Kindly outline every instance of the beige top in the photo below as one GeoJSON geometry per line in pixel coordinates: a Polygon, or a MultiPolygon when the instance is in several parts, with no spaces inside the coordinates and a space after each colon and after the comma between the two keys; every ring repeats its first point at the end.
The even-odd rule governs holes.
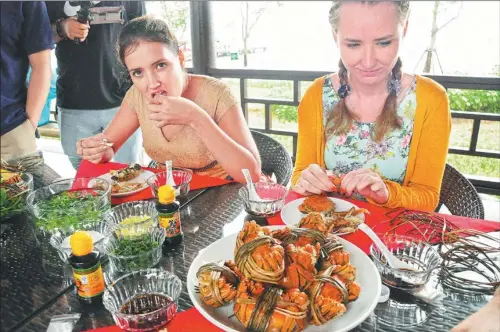
{"type": "MultiPolygon", "coordinates": [[[[174,167],[188,168],[193,170],[196,174],[206,175],[215,177],[226,178],[227,174],[223,168],[217,162],[194,129],[188,125],[179,126],[175,125],[177,132],[171,140],[167,140],[164,136],[161,128],[156,127],[154,122],[148,118],[148,102],[133,85],[128,91],[124,99],[127,105],[132,108],[138,117],[143,137],[143,145],[148,155],[154,160],[163,163],[167,160],[171,160],[174,167]]],[[[238,101],[225,83],[212,77],[202,76],[203,81],[196,96],[192,101],[199,106],[218,124],[228,110],[232,108],[238,101]]]]}

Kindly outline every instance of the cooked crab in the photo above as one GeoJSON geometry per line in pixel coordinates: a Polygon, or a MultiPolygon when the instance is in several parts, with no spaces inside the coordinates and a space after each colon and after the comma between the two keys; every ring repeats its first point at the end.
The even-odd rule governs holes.
{"type": "Polygon", "coordinates": [[[292,244],[286,245],[286,262],[285,275],[280,285],[284,288],[288,289],[293,288],[299,288],[303,290],[308,288],[314,280],[314,277],[317,271],[315,267],[318,255],[319,245],[313,246],[309,244],[303,247],[297,247],[292,244]]]}
{"type": "Polygon", "coordinates": [[[322,213],[312,212],[314,213],[310,213],[304,217],[299,221],[298,227],[301,228],[305,228],[314,230],[318,231],[323,234],[327,234],[329,231],[328,225],[325,220],[321,214],[322,213]]]}
{"type": "Polygon", "coordinates": [[[272,237],[281,241],[283,246],[285,246],[289,244],[293,244],[297,247],[301,247],[305,246],[309,244],[315,246],[319,245],[320,246],[324,244],[325,240],[325,236],[320,232],[312,229],[295,227],[292,228],[288,227],[275,230],[271,233],[272,237]]]}
{"type": "Polygon", "coordinates": [[[235,261],[237,266],[243,275],[256,281],[264,282],[273,284],[277,284],[282,281],[285,266],[284,261],[284,250],[279,241],[269,236],[263,236],[246,243],[239,247],[235,256],[235,261]]]}
{"type": "Polygon", "coordinates": [[[321,325],[332,319],[336,318],[342,315],[347,311],[346,306],[349,296],[348,290],[345,284],[337,278],[331,276],[331,270],[327,269],[318,273],[315,278],[315,281],[307,291],[311,302],[311,308],[310,323],[316,325],[321,325]]]}
{"type": "Polygon", "coordinates": [[[333,234],[329,234],[326,238],[325,244],[321,247],[320,268],[322,270],[324,270],[331,266],[335,266],[337,265],[342,266],[348,264],[350,261],[350,254],[344,249],[343,245],[339,242],[337,237],[333,234]]]}
{"type": "Polygon", "coordinates": [[[238,319],[248,330],[257,331],[283,331],[290,332],[301,331],[306,327],[307,321],[307,311],[309,303],[307,295],[297,289],[291,289],[284,291],[275,287],[268,287],[258,298],[248,292],[249,285],[246,281],[242,281],[238,290],[238,294],[234,308],[235,315],[238,319]]]}
{"type": "Polygon", "coordinates": [[[326,215],[333,213],[335,210],[335,203],[326,196],[322,195],[312,195],[308,196],[298,208],[300,212],[305,213],[317,212],[322,213],[326,215]]]}
{"type": "Polygon", "coordinates": [[[237,287],[241,277],[241,275],[233,261],[225,261],[227,262],[213,263],[209,263],[202,266],[197,273],[198,285],[199,283],[198,289],[202,299],[207,305],[217,308],[233,301],[237,294],[237,287]]]}
{"type": "Polygon", "coordinates": [[[242,245],[262,236],[267,236],[271,235],[271,231],[268,228],[262,227],[254,221],[245,221],[243,228],[239,233],[237,237],[235,250],[235,254],[242,245]]]}

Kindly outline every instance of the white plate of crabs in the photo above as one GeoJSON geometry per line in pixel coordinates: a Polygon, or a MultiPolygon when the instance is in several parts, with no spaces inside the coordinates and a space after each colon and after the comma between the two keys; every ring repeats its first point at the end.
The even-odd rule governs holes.
{"type": "MultiPolygon", "coordinates": [[[[348,261],[355,269],[355,281],[359,286],[356,299],[351,300],[349,289],[349,303],[344,302],[345,308],[342,314],[324,322],[320,325],[311,324],[313,315],[310,303],[312,289],[327,289],[318,287],[313,283],[297,291],[303,293],[308,302],[306,312],[303,308],[302,329],[307,332],[332,331],[341,332],[351,330],[363,322],[373,311],[377,305],[381,289],[381,278],[375,266],[368,256],[355,245],[337,236],[329,235],[337,240],[341,245],[343,250],[349,253],[348,261]]],[[[240,280],[250,280],[241,276],[245,273],[238,270],[240,279],[239,284],[233,287],[238,290],[236,297],[221,306],[216,308],[207,304],[206,297],[202,298],[200,291],[200,284],[197,274],[201,267],[208,263],[222,263],[229,260],[235,261],[235,246],[239,235],[236,233],[223,238],[202,249],[192,263],[189,269],[187,279],[187,287],[190,298],[194,305],[205,318],[218,327],[226,331],[246,331],[246,327],[241,323],[242,314],[234,314],[241,309],[241,304],[242,294],[246,294],[242,289],[241,284],[247,285],[240,280]]],[[[260,331],[297,331],[301,330],[297,325],[278,328],[276,330],[276,319],[279,319],[279,310],[275,308],[272,315],[273,321],[268,321],[260,331]]],[[[259,233],[262,234],[262,230],[266,229],[270,232],[287,228],[286,226],[271,226],[260,228],[259,233]]],[[[264,283],[266,289],[277,289],[281,287],[283,292],[289,292],[282,287],[264,283]]],[[[282,257],[287,258],[289,254],[287,246],[282,257]]],[[[244,316],[248,318],[250,309],[246,308],[244,316]]],[[[213,280],[219,280],[219,275],[215,275],[213,280]]],[[[283,298],[279,298],[278,303],[283,303],[283,298]]],[[[323,272],[318,271],[315,275],[319,275],[323,272]]],[[[236,263],[237,268],[242,267],[236,263]]],[[[250,324],[247,319],[246,324],[250,324]]]]}

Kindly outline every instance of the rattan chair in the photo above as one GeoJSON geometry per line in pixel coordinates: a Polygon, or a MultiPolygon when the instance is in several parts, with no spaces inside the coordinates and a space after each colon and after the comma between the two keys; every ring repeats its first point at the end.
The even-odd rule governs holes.
{"type": "Polygon", "coordinates": [[[282,144],[266,134],[251,130],[251,133],[255,141],[260,154],[262,166],[262,172],[270,176],[274,174],[278,183],[286,186],[290,180],[293,166],[291,157],[282,144]]]}
{"type": "MultiPolygon", "coordinates": [[[[255,131],[251,131],[253,137],[255,141],[260,154],[262,166],[262,172],[270,176],[274,174],[278,183],[286,186],[290,180],[292,173],[292,169],[293,167],[291,157],[283,146],[277,141],[271,137],[262,133],[255,131]]],[[[157,162],[153,160],[149,163],[148,167],[153,168],[157,168],[157,162]]]]}
{"type": "Polygon", "coordinates": [[[480,219],[484,219],[484,206],[475,188],[470,181],[451,165],[447,164],[445,170],[442,183],[440,197],[440,201],[436,210],[439,211],[444,204],[451,214],[461,216],[480,219]]]}

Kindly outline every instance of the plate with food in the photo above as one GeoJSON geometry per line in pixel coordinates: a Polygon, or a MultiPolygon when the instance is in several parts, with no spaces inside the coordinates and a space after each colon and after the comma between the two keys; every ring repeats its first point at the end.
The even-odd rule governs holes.
{"type": "Polygon", "coordinates": [[[190,299],[201,314],[212,323],[225,331],[302,331],[310,332],[329,331],[343,332],[355,328],[371,314],[377,305],[381,289],[381,278],[375,266],[368,256],[353,244],[332,234],[325,236],[318,231],[302,228],[282,226],[261,227],[253,221],[246,223],[241,231],[218,240],[199,252],[189,268],[187,280],[187,286],[190,299]]]}
{"type": "Polygon", "coordinates": [[[17,172],[11,171],[0,167],[0,219],[6,219],[23,211],[25,207],[25,201],[27,196],[33,189],[33,178],[29,173],[17,172]]]}
{"type": "Polygon", "coordinates": [[[138,163],[134,163],[123,168],[115,170],[112,170],[108,173],[99,176],[99,178],[103,179],[112,184],[111,195],[114,197],[119,197],[128,196],[139,192],[149,187],[145,181],[155,173],[143,169],[138,163]]]}
{"type": "Polygon", "coordinates": [[[294,200],[286,204],[281,211],[281,218],[286,225],[295,226],[300,226],[305,225],[306,228],[312,228],[324,233],[332,233],[338,235],[344,235],[356,231],[359,224],[365,222],[365,213],[369,213],[368,210],[360,208],[354,204],[344,200],[323,195],[312,195],[307,197],[294,200]]]}

